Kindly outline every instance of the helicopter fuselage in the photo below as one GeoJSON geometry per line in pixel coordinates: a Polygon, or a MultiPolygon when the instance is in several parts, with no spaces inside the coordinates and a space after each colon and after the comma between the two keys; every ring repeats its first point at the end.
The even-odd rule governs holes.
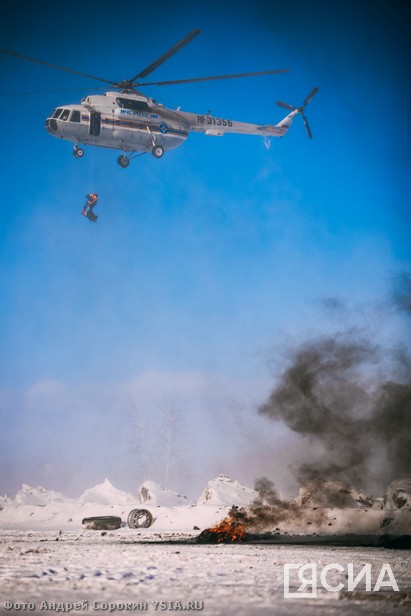
{"type": "Polygon", "coordinates": [[[206,114],[200,114],[168,109],[154,100],[137,92],[129,93],[107,92],[103,95],[92,95],[83,99],[80,104],[61,105],[47,118],[45,126],[48,133],[53,136],[79,144],[90,145],[121,150],[124,154],[136,152],[151,152],[159,158],[166,151],[174,149],[183,143],[191,132],[198,132],[214,136],[223,136],[226,132],[267,136],[283,136],[291,124],[295,111],[290,114],[279,124],[266,126],[234,121],[206,114]]]}

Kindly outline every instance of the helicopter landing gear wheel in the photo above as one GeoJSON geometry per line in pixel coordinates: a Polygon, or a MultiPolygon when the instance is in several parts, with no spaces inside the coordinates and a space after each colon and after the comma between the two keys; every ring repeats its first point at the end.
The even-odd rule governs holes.
{"type": "Polygon", "coordinates": [[[130,159],[125,155],[121,155],[123,156],[119,156],[117,160],[118,164],[123,168],[127,168],[128,167],[130,163],[130,159]]]}
{"type": "Polygon", "coordinates": [[[76,146],[74,146],[73,150],[73,154],[75,158],[81,158],[84,156],[85,152],[83,148],[76,146]]]}
{"type": "Polygon", "coordinates": [[[164,154],[164,150],[162,146],[156,145],[154,145],[151,151],[153,156],[156,158],[161,158],[164,154]]]}

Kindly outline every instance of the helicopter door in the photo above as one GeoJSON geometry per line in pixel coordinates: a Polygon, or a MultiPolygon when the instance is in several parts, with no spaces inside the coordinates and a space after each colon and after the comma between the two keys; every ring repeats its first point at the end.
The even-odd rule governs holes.
{"type": "Polygon", "coordinates": [[[91,111],[90,114],[90,122],[89,135],[94,136],[99,136],[101,131],[101,112],[91,111]]]}

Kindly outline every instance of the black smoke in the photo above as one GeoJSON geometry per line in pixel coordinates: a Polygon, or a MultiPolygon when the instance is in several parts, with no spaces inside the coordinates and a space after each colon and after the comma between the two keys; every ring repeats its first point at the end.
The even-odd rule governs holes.
{"type": "Polygon", "coordinates": [[[327,522],[327,514],[323,509],[316,507],[310,509],[302,507],[295,501],[286,500],[281,498],[272,481],[264,477],[255,480],[255,489],[258,495],[251,504],[246,508],[242,508],[233,506],[229,513],[229,517],[237,524],[244,524],[248,531],[257,532],[272,530],[281,530],[275,527],[283,522],[300,524],[302,523],[310,525],[314,524],[318,526],[327,522]]]}
{"type": "MultiPolygon", "coordinates": [[[[259,407],[259,413],[273,420],[283,422],[317,449],[314,460],[312,454],[294,469],[299,482],[316,479],[335,481],[346,481],[360,488],[385,487],[394,479],[411,476],[411,387],[409,354],[404,343],[395,349],[385,350],[354,330],[332,336],[317,337],[306,341],[289,353],[287,363],[267,401],[259,407]]],[[[400,282],[395,297],[396,306],[405,312],[409,311],[411,293],[410,277],[405,276],[400,282]]]]}

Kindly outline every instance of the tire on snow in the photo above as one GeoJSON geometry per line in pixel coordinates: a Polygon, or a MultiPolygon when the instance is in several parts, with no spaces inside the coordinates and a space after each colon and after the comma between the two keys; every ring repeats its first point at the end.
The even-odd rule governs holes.
{"type": "Polygon", "coordinates": [[[122,521],[120,517],[114,516],[98,516],[94,517],[90,517],[82,519],[82,524],[84,528],[94,530],[113,530],[117,529],[121,527],[122,521]]]}
{"type": "Polygon", "coordinates": [[[137,529],[138,528],[147,528],[151,526],[153,522],[153,516],[148,510],[144,509],[133,509],[129,514],[127,520],[127,524],[129,528],[137,529]]]}

